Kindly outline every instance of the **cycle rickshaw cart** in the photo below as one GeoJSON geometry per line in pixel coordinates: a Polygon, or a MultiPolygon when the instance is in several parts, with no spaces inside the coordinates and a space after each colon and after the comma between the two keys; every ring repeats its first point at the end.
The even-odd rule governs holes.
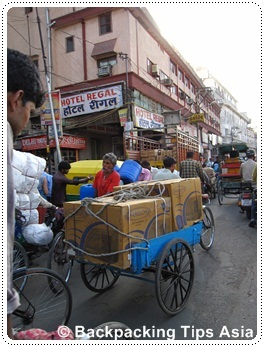
{"type": "Polygon", "coordinates": [[[224,198],[237,198],[244,188],[244,185],[242,181],[242,177],[240,175],[240,171],[241,161],[240,156],[248,150],[246,143],[242,142],[241,143],[237,143],[223,144],[218,146],[219,155],[223,158],[223,162],[221,165],[221,173],[219,174],[218,191],[218,201],[221,206],[224,202],[224,198]]]}
{"type": "MultiPolygon", "coordinates": [[[[118,207],[109,205],[105,209],[96,199],[86,198],[80,201],[65,203],[65,234],[58,235],[50,252],[49,268],[53,268],[55,262],[57,269],[68,281],[73,259],[80,263],[81,276],[86,287],[95,292],[102,293],[111,288],[116,282],[120,275],[134,278],[154,283],[157,300],[162,310],[169,315],[174,315],[180,312],[185,306],[189,297],[194,281],[194,260],[193,253],[195,245],[199,244],[206,250],[210,249],[214,240],[215,228],[213,214],[208,206],[202,206],[201,186],[199,179],[192,179],[199,183],[199,190],[188,194],[188,198],[194,194],[200,198],[201,212],[201,217],[190,225],[184,226],[177,230],[159,235],[153,234],[153,226],[164,222],[164,218],[170,218],[166,205],[170,198],[157,197],[157,198],[148,196],[143,199],[122,202],[118,201],[118,207]],[[130,227],[133,223],[132,219],[143,219],[146,226],[145,233],[139,229],[130,233],[125,230],[121,230],[113,225],[118,218],[122,220],[128,218],[126,226],[130,227]],[[146,217],[150,211],[151,204],[156,205],[152,216],[146,217]],[[154,273],[155,279],[153,280],[143,274],[147,272],[154,273]],[[104,212],[112,222],[106,224],[104,212]],[[119,244],[119,249],[112,251],[113,245],[119,244]],[[90,245],[95,245],[99,251],[95,255],[95,249],[90,245]],[[114,209],[119,209],[118,213],[114,216],[114,209]],[[130,240],[127,244],[119,239],[130,240]],[[82,223],[86,224],[84,228],[79,225],[82,223]],[[121,209],[127,210],[123,215],[121,209]],[[91,218],[95,219],[91,226],[91,218]],[[103,253],[106,249],[111,251],[103,253]],[[112,230],[107,233],[108,228],[112,230]]],[[[131,188],[123,188],[122,195],[127,190],[131,192],[131,188]]]]}

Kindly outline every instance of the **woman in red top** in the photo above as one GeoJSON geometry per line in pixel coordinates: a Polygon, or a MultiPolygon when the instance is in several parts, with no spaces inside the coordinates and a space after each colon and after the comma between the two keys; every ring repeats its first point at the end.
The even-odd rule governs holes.
{"type": "Polygon", "coordinates": [[[103,156],[103,166],[102,170],[97,173],[94,180],[93,186],[96,190],[96,192],[95,196],[99,197],[110,193],[113,192],[113,187],[120,185],[120,176],[118,172],[114,170],[117,160],[116,156],[112,153],[108,153],[103,156]]]}

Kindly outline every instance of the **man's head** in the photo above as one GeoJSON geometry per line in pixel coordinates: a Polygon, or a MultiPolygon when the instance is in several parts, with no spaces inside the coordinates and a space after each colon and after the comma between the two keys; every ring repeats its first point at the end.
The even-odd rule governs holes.
{"type": "Polygon", "coordinates": [[[111,153],[106,153],[103,157],[103,170],[105,173],[109,173],[113,171],[115,166],[117,162],[117,158],[114,153],[113,153],[109,152],[111,153]]]}
{"type": "Polygon", "coordinates": [[[170,170],[172,173],[175,169],[176,161],[173,157],[170,157],[168,156],[163,159],[163,164],[165,168],[170,170]]]}
{"type": "Polygon", "coordinates": [[[36,108],[40,107],[44,101],[44,93],[38,71],[36,65],[24,54],[16,50],[8,49],[7,52],[7,119],[11,126],[15,137],[24,129],[30,118],[30,114],[34,112],[36,108]]]}
{"type": "Polygon", "coordinates": [[[194,152],[190,151],[188,151],[186,157],[189,158],[193,158],[194,156],[194,152]]]}
{"type": "Polygon", "coordinates": [[[103,160],[107,160],[110,161],[113,166],[115,166],[117,162],[117,158],[115,154],[110,152],[111,153],[107,153],[103,156],[103,160]]]}
{"type": "Polygon", "coordinates": [[[255,154],[256,153],[252,150],[248,150],[246,153],[247,158],[250,159],[254,158],[255,154]]]}
{"type": "Polygon", "coordinates": [[[145,161],[142,161],[141,166],[146,169],[151,170],[151,166],[149,162],[147,160],[143,160],[145,161]]]}
{"type": "Polygon", "coordinates": [[[66,161],[61,161],[58,166],[58,171],[59,171],[64,174],[67,174],[69,171],[71,167],[70,163],[66,161]]]}

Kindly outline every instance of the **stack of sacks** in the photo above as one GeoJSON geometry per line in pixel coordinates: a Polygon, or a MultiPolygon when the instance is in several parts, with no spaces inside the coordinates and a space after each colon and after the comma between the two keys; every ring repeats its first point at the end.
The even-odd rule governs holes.
{"type": "Polygon", "coordinates": [[[38,224],[39,216],[37,208],[40,204],[41,198],[38,190],[39,178],[43,172],[46,166],[46,161],[42,158],[36,156],[30,153],[20,152],[13,149],[13,162],[12,160],[14,182],[15,196],[15,207],[20,210],[26,221],[22,231],[23,236],[28,243],[38,245],[46,245],[53,239],[53,232],[45,223],[41,224],[38,224]]]}

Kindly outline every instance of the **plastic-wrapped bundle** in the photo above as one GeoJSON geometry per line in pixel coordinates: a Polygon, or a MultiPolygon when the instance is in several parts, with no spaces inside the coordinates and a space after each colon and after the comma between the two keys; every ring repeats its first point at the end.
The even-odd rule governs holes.
{"type": "Polygon", "coordinates": [[[38,224],[39,218],[39,213],[37,209],[34,209],[30,210],[24,210],[23,209],[22,214],[25,219],[25,224],[23,225],[32,224],[38,224]]]}
{"type": "Polygon", "coordinates": [[[38,179],[23,175],[22,173],[21,175],[21,171],[14,167],[13,167],[14,187],[15,190],[20,193],[25,193],[25,194],[29,193],[32,189],[37,189],[39,182],[39,180],[38,179]]]}
{"type": "Polygon", "coordinates": [[[21,193],[17,193],[16,191],[15,196],[15,207],[20,210],[29,210],[30,208],[30,200],[28,194],[21,193]]]}
{"type": "Polygon", "coordinates": [[[46,166],[46,162],[45,159],[36,156],[30,153],[15,151],[17,150],[13,150],[13,155],[12,166],[21,172],[23,175],[35,178],[39,178],[43,172],[46,166]]]}
{"type": "Polygon", "coordinates": [[[49,244],[52,241],[53,237],[53,233],[50,227],[46,226],[45,222],[42,224],[31,224],[26,226],[22,229],[22,233],[26,241],[31,244],[40,246],[49,244]]]}
{"type": "Polygon", "coordinates": [[[19,209],[20,210],[30,210],[35,209],[38,207],[40,200],[38,192],[31,192],[28,194],[27,194],[16,192],[15,203],[15,207],[19,209]]]}
{"type": "Polygon", "coordinates": [[[15,150],[13,150],[13,155],[12,164],[13,168],[17,169],[18,170],[23,174],[27,171],[27,158],[24,152],[20,152],[15,150]]]}

